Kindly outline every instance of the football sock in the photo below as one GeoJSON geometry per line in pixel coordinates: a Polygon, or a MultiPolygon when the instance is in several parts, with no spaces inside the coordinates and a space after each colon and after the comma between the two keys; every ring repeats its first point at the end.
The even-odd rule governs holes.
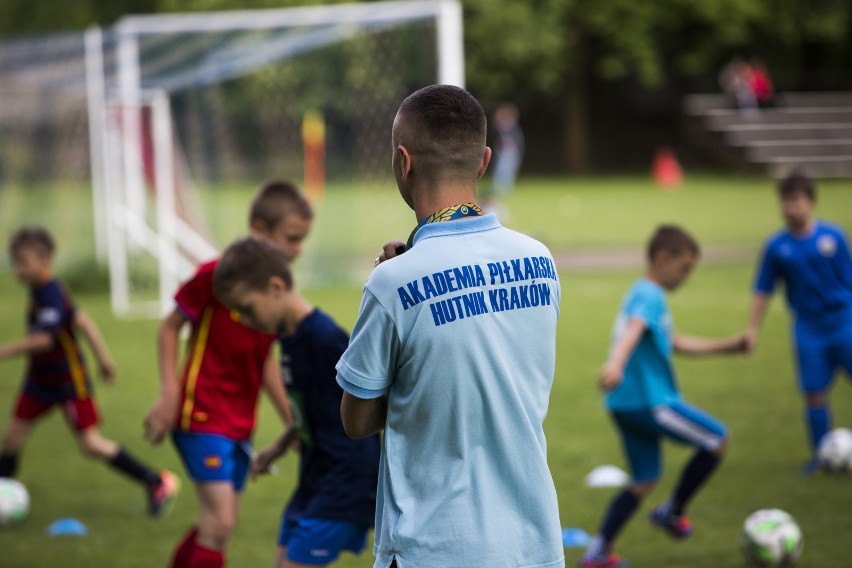
{"type": "Polygon", "coordinates": [[[633,494],[629,489],[624,489],[612,500],[600,530],[600,533],[607,547],[612,542],[619,531],[634,513],[639,504],[639,500],[633,494]]]}
{"type": "Polygon", "coordinates": [[[210,549],[200,546],[197,542],[193,542],[188,564],[186,568],[223,568],[225,559],[222,551],[210,549]]]}
{"type": "Polygon", "coordinates": [[[720,457],[705,450],[699,450],[686,465],[670,502],[670,512],[678,516],[682,515],[685,507],[695,493],[699,489],[715,470],[721,461],[720,457]]]}
{"type": "Polygon", "coordinates": [[[828,432],[831,419],[831,414],[828,406],[817,406],[815,407],[808,407],[806,411],[806,419],[809,430],[811,447],[815,453],[820,441],[824,435],[828,432]]]}
{"type": "Polygon", "coordinates": [[[608,552],[608,545],[604,540],[602,535],[598,534],[593,537],[583,555],[583,558],[595,559],[604,557],[608,552]]]}
{"type": "Polygon", "coordinates": [[[193,526],[179,543],[175,550],[170,568],[188,568],[191,552],[194,546],[197,533],[197,527],[193,526]]]}
{"type": "Polygon", "coordinates": [[[113,458],[108,461],[109,465],[131,477],[147,485],[152,485],[160,482],[160,478],[159,473],[145,466],[122,448],[120,448],[118,454],[113,458]]]}
{"type": "Polygon", "coordinates": [[[0,477],[13,477],[17,471],[18,465],[18,452],[14,453],[4,453],[0,454],[0,477]]]}

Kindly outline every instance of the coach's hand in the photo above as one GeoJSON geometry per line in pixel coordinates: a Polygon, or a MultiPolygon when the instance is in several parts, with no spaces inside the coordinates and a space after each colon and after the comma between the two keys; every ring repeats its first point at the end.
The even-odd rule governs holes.
{"type": "Polygon", "coordinates": [[[376,257],[374,266],[377,266],[383,262],[402,254],[405,252],[406,246],[402,241],[394,240],[395,241],[390,241],[384,245],[381,253],[376,257]]]}

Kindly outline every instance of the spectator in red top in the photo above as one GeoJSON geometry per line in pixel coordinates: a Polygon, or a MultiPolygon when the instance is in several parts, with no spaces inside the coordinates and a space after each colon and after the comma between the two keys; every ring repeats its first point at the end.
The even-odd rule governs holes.
{"type": "Polygon", "coordinates": [[[759,107],[763,108],[775,106],[774,97],[774,87],[768,70],[762,61],[757,58],[752,58],[750,65],[750,86],[759,107]]]}

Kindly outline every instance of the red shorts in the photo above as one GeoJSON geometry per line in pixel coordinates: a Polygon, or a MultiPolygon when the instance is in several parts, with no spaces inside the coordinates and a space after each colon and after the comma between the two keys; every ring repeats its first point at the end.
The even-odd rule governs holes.
{"type": "Polygon", "coordinates": [[[55,405],[61,405],[68,422],[78,433],[98,424],[98,413],[94,400],[90,397],[83,400],[77,399],[68,399],[60,401],[46,402],[32,396],[25,392],[21,392],[14,410],[14,417],[22,421],[33,421],[49,410],[55,405]]]}

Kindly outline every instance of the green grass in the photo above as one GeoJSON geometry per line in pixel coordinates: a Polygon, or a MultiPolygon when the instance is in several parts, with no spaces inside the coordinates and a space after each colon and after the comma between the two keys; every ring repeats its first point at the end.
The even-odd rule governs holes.
{"type": "MultiPolygon", "coordinates": [[[[800,399],[795,389],[789,344],[788,318],[781,300],[773,301],[756,355],[676,360],[680,384],[687,398],[724,421],[733,433],[729,457],[691,508],[696,535],[679,544],[652,530],[643,519],[652,505],[667,496],[688,453],[682,446],[666,445],[664,479],[619,540],[619,550],[636,566],[743,567],[737,536],[747,513],[762,507],[779,507],[793,514],[804,530],[805,548],[799,567],[848,566],[852,503],[849,475],[802,478],[797,471],[807,457],[800,399]]],[[[744,327],[754,258],[761,242],[780,223],[771,184],[763,180],[707,176],[690,180],[679,193],[661,193],[641,178],[530,180],[508,198],[512,225],[545,241],[556,252],[639,249],[656,223],[674,220],[693,230],[705,246],[735,245],[745,251],[744,256],[701,264],[689,282],[671,298],[677,329],[693,334],[728,335],[744,327]]],[[[122,568],[165,566],[175,542],[196,517],[195,497],[188,482],[171,516],[161,520],[146,519],[142,491],[101,464],[82,458],[62,418],[56,413],[37,427],[24,455],[20,476],[31,492],[32,513],[24,524],[0,530],[0,567],[25,568],[60,565],[67,568],[111,566],[122,568]],[[49,523],[64,516],[81,519],[91,531],[85,538],[49,538],[44,531],[49,523]]],[[[594,531],[614,490],[586,488],[583,478],[593,467],[609,463],[624,466],[615,432],[603,410],[594,377],[606,354],[610,327],[621,295],[640,270],[633,268],[596,271],[565,268],[561,273],[563,297],[559,327],[557,369],[546,426],[550,465],[558,491],[562,524],[594,531]]],[[[361,284],[382,241],[406,236],[413,219],[393,188],[351,187],[332,188],[318,208],[317,221],[303,258],[296,266],[303,293],[350,330],[357,315],[361,284]]],[[[151,448],[142,440],[142,419],[156,396],[155,321],[117,319],[110,313],[107,293],[84,287],[74,297],[99,322],[122,372],[116,387],[97,389],[105,433],[148,462],[184,473],[171,446],[151,448]]],[[[5,237],[19,222],[44,221],[56,232],[60,242],[59,275],[89,271],[92,230],[81,222],[91,209],[86,193],[72,188],[30,190],[4,188],[0,190],[0,231],[5,237]]],[[[295,483],[296,461],[292,456],[279,463],[280,474],[249,484],[228,556],[232,568],[271,566],[278,516],[295,483]]],[[[251,187],[220,191],[205,201],[208,219],[221,243],[241,232],[251,187]]],[[[23,331],[25,291],[13,281],[2,260],[0,273],[0,342],[17,339],[23,331]]],[[[821,215],[852,229],[852,193],[844,182],[820,183],[821,215]]],[[[24,360],[0,362],[0,428],[18,389],[24,360]]],[[[848,381],[839,377],[831,397],[837,425],[852,426],[852,390],[848,381]]],[[[262,445],[280,431],[274,414],[265,402],[255,440],[262,445]]],[[[337,565],[346,568],[372,567],[372,556],[368,550],[359,557],[345,556],[337,565]]],[[[575,565],[580,551],[567,549],[567,566],[575,565]]]]}

